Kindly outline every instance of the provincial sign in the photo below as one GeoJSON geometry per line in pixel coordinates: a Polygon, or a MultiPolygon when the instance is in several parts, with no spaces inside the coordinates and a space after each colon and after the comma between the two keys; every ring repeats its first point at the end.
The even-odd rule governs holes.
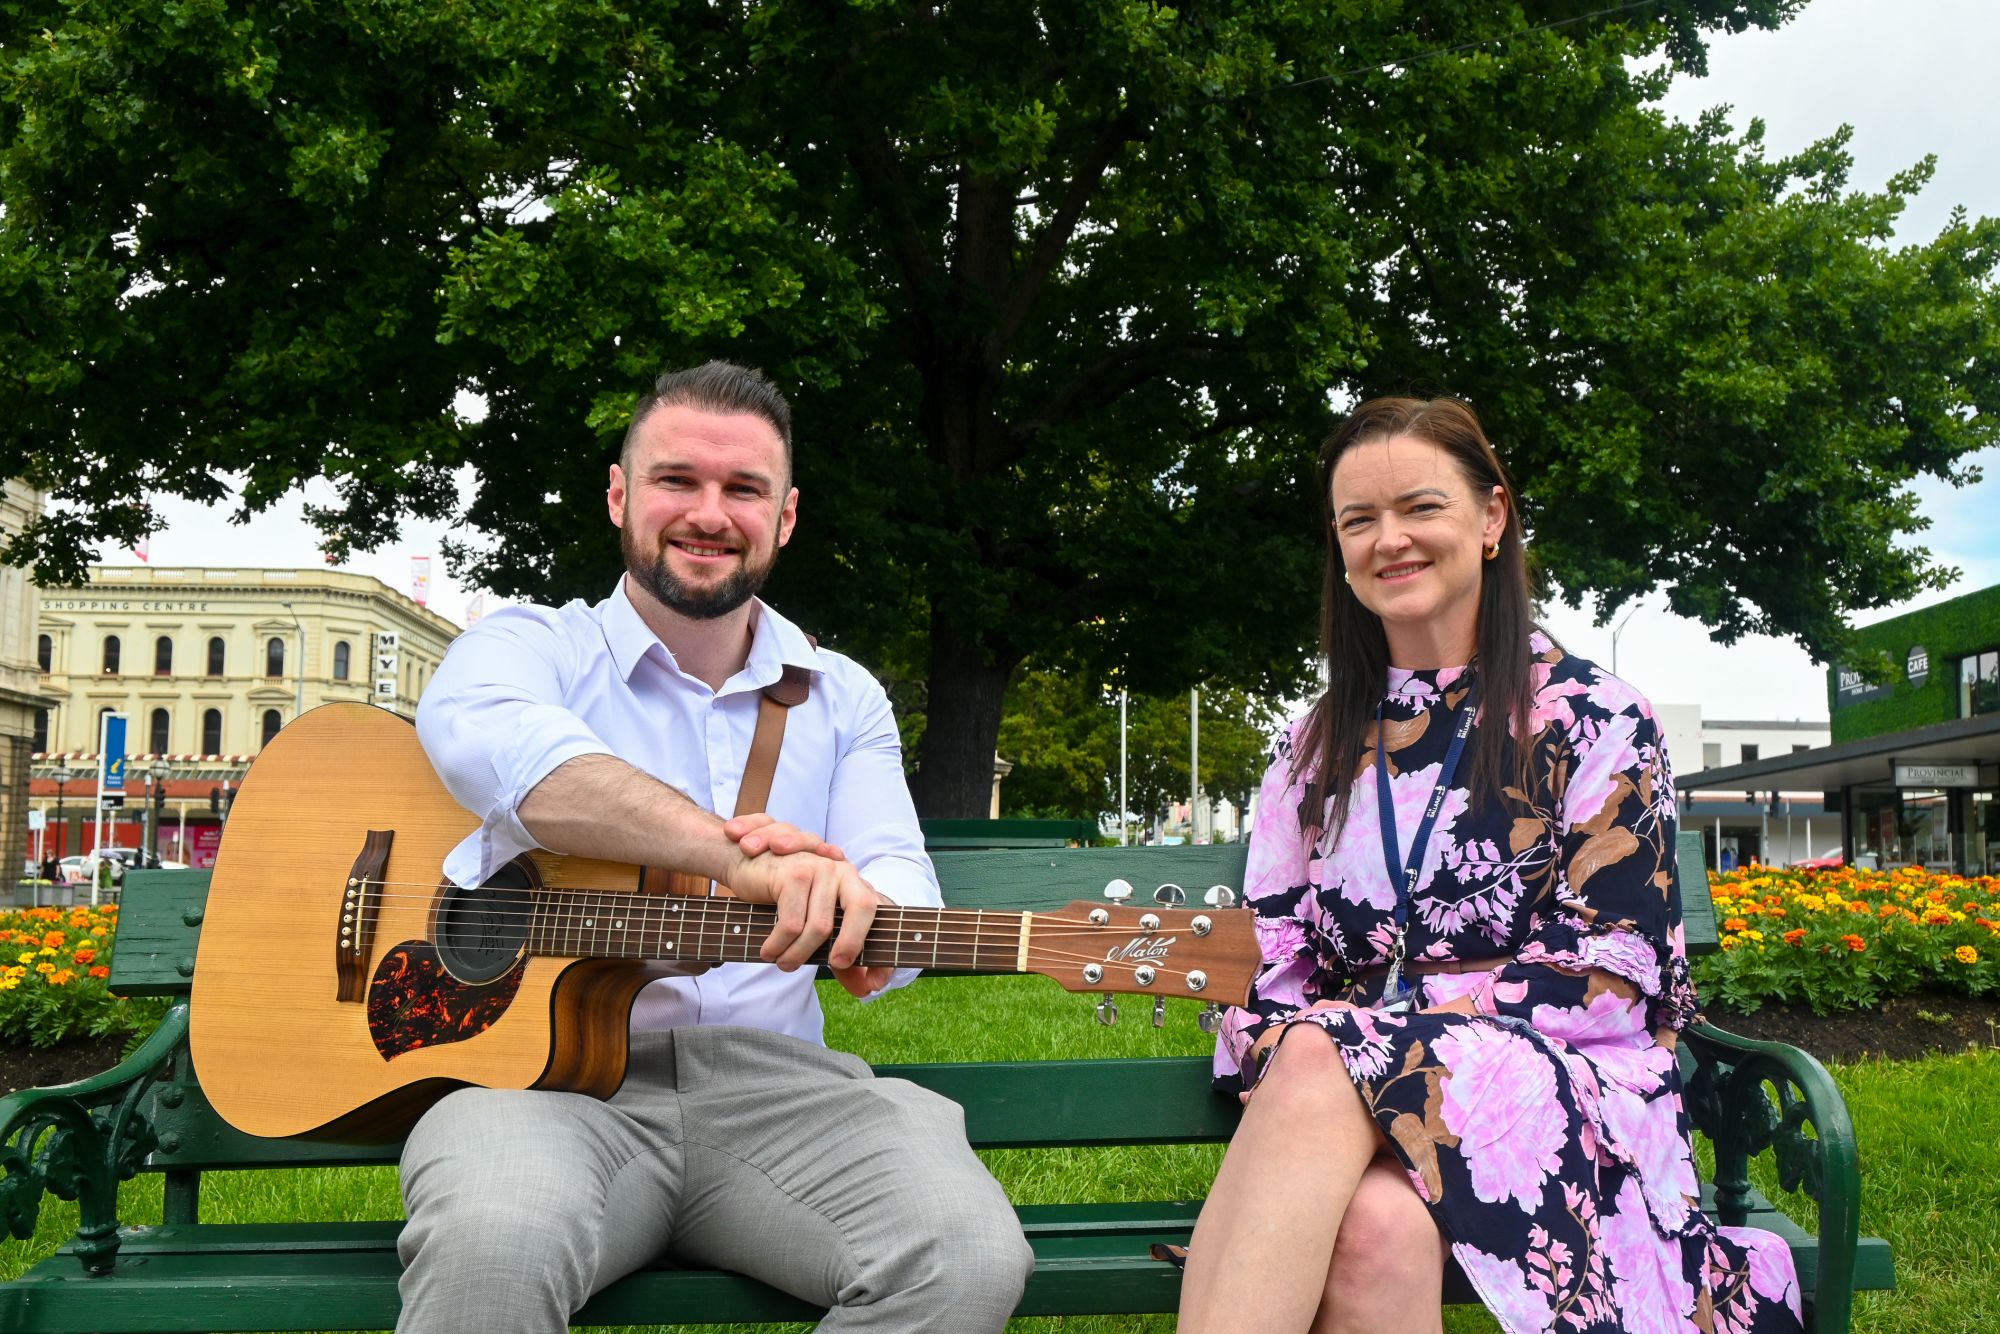
{"type": "Polygon", "coordinates": [[[1909,763],[1899,762],[1893,765],[1893,781],[1898,788],[1966,788],[1979,786],[1979,767],[1977,763],[1909,763]]]}

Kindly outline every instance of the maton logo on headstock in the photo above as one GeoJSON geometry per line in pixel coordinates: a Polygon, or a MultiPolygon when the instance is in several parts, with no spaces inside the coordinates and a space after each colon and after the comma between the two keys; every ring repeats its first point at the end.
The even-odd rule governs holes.
{"type": "Polygon", "coordinates": [[[1177,936],[1160,937],[1151,935],[1141,935],[1133,938],[1124,944],[1107,952],[1104,960],[1109,963],[1140,961],[1161,961],[1167,958],[1171,948],[1177,941],[1177,936]]]}

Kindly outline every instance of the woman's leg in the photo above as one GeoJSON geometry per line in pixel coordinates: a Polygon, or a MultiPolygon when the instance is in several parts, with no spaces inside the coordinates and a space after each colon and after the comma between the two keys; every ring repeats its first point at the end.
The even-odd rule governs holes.
{"type": "Polygon", "coordinates": [[[1341,1222],[1323,1296],[1311,1334],[1372,1334],[1384,1330],[1406,1331],[1410,1334],[1441,1334],[1442,1278],[1449,1247],[1397,1159],[1385,1155],[1375,1158],[1364,1173],[1341,1222]]]}
{"type": "Polygon", "coordinates": [[[1298,1024],[1281,1042],[1238,1127],[1192,1236],[1182,1292],[1179,1329],[1185,1334],[1215,1334],[1220,1331],[1280,1334],[1307,1329],[1320,1305],[1341,1219],[1363,1173],[1382,1145],[1379,1133],[1330,1038],[1314,1024],[1298,1024]]]}

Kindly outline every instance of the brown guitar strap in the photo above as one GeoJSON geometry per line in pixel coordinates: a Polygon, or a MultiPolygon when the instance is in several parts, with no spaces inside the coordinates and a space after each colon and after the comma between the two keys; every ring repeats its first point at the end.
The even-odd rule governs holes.
{"type": "MultiPolygon", "coordinates": [[[[763,812],[771,794],[789,711],[810,698],[811,674],[807,669],[787,664],[779,681],[765,688],[734,812],[736,817],[763,812]]],[[[666,872],[666,893],[699,896],[730,896],[727,888],[705,878],[678,871],[666,872]]],[[[649,868],[642,889],[655,889],[655,872],[649,868]]]]}

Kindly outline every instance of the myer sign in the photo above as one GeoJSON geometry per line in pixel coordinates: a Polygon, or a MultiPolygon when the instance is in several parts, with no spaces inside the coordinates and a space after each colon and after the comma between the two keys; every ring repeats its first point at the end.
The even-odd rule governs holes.
{"type": "Polygon", "coordinates": [[[1893,766],[1894,784],[1902,788],[1957,788],[1978,786],[1978,765],[1974,763],[1955,764],[1951,763],[1898,763],[1893,766]]]}

